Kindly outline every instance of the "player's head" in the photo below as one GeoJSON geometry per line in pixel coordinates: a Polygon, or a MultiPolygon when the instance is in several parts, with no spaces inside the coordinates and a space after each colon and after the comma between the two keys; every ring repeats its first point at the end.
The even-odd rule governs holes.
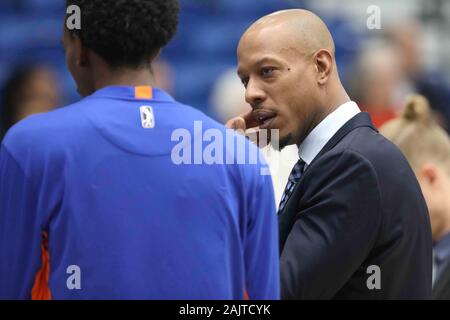
{"type": "Polygon", "coordinates": [[[311,12],[304,10],[297,9],[277,12],[264,17],[253,24],[241,38],[238,48],[238,73],[246,88],[246,101],[253,107],[255,119],[272,118],[264,123],[261,128],[280,129],[280,147],[290,144],[299,144],[314,126],[322,119],[328,108],[333,107],[329,105],[329,98],[339,81],[335,61],[335,47],[333,39],[325,23],[317,16],[311,12]]]}
{"type": "MultiPolygon", "coordinates": [[[[179,0],[66,0],[66,7],[77,5],[81,12],[80,29],[69,28],[66,22],[63,42],[66,52],[67,65],[77,84],[79,93],[85,96],[91,94],[95,89],[95,71],[100,64],[106,67],[112,72],[116,70],[137,70],[141,68],[150,68],[150,64],[164,46],[169,42],[176,32],[178,23],[179,5],[179,0]]],[[[69,14],[66,18],[72,18],[69,14]]]]}
{"type": "Polygon", "coordinates": [[[417,95],[410,98],[406,106],[405,112],[401,118],[390,121],[380,128],[380,132],[387,138],[397,145],[406,157],[415,172],[422,189],[430,214],[433,236],[434,238],[440,233],[442,228],[449,228],[450,218],[448,215],[448,209],[450,193],[450,139],[447,134],[438,124],[433,121],[431,112],[427,100],[422,96],[417,95]]]}

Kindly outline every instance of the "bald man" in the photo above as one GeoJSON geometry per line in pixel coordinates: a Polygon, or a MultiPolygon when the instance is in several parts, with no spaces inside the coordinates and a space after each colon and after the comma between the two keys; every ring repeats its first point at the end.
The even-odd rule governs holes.
{"type": "Polygon", "coordinates": [[[350,99],[340,81],[335,59],[335,48],[332,36],[323,21],[313,13],[303,10],[288,10],[275,13],[262,18],[251,26],[242,37],[238,49],[238,73],[246,89],[246,100],[252,107],[252,111],[228,122],[228,126],[237,129],[279,129],[279,148],[295,143],[299,148],[299,160],[292,171],[280,204],[279,214],[282,298],[287,299],[426,299],[431,297],[432,246],[430,226],[427,210],[419,185],[409,165],[397,148],[380,135],[374,127],[368,114],[360,112],[357,104],[350,99]]]}

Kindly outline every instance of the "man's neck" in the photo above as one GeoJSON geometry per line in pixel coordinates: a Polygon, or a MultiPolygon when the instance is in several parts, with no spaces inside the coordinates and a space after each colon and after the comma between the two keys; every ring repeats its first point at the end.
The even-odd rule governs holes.
{"type": "Polygon", "coordinates": [[[344,88],[341,85],[340,88],[336,90],[336,94],[330,95],[333,98],[327,100],[323,109],[322,108],[323,112],[317,113],[312,118],[309,126],[305,126],[304,131],[301,135],[301,138],[296,144],[298,148],[301,144],[316,126],[320,124],[323,120],[336,110],[342,105],[351,100],[344,88]]]}
{"type": "Polygon", "coordinates": [[[153,86],[155,83],[154,77],[151,71],[150,67],[146,68],[133,69],[123,68],[99,72],[97,77],[94,81],[95,90],[110,86],[153,86]]]}
{"type": "Polygon", "coordinates": [[[332,113],[333,112],[342,105],[346,103],[351,101],[351,100],[344,88],[340,85],[336,90],[336,93],[332,95],[327,104],[329,108],[328,112],[325,117],[332,113]]]}

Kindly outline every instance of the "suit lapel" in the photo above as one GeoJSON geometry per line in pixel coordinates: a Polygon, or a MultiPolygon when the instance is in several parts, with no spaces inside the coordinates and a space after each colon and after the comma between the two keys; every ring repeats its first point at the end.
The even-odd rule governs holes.
{"type": "Polygon", "coordinates": [[[309,173],[310,169],[316,161],[340,142],[347,134],[356,129],[362,127],[369,127],[378,132],[378,130],[374,127],[369,114],[365,112],[361,112],[345,123],[327,143],[324,147],[304,171],[302,177],[295,187],[283,210],[279,214],[279,218],[280,250],[281,252],[296,216],[299,211],[298,202],[301,198],[303,193],[305,177],[309,173]]]}

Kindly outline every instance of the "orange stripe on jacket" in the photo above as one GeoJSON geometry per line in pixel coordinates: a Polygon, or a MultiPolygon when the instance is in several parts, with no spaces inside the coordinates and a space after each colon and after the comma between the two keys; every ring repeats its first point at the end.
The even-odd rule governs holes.
{"type": "Polygon", "coordinates": [[[135,98],[138,99],[152,99],[153,97],[153,90],[151,86],[139,86],[135,87],[135,98]]]}
{"type": "Polygon", "coordinates": [[[50,270],[50,258],[48,250],[48,236],[47,232],[43,232],[43,239],[41,248],[42,254],[42,262],[40,270],[36,273],[34,285],[32,289],[32,295],[31,293],[32,300],[51,300],[51,292],[48,286],[48,282],[50,270]]]}

